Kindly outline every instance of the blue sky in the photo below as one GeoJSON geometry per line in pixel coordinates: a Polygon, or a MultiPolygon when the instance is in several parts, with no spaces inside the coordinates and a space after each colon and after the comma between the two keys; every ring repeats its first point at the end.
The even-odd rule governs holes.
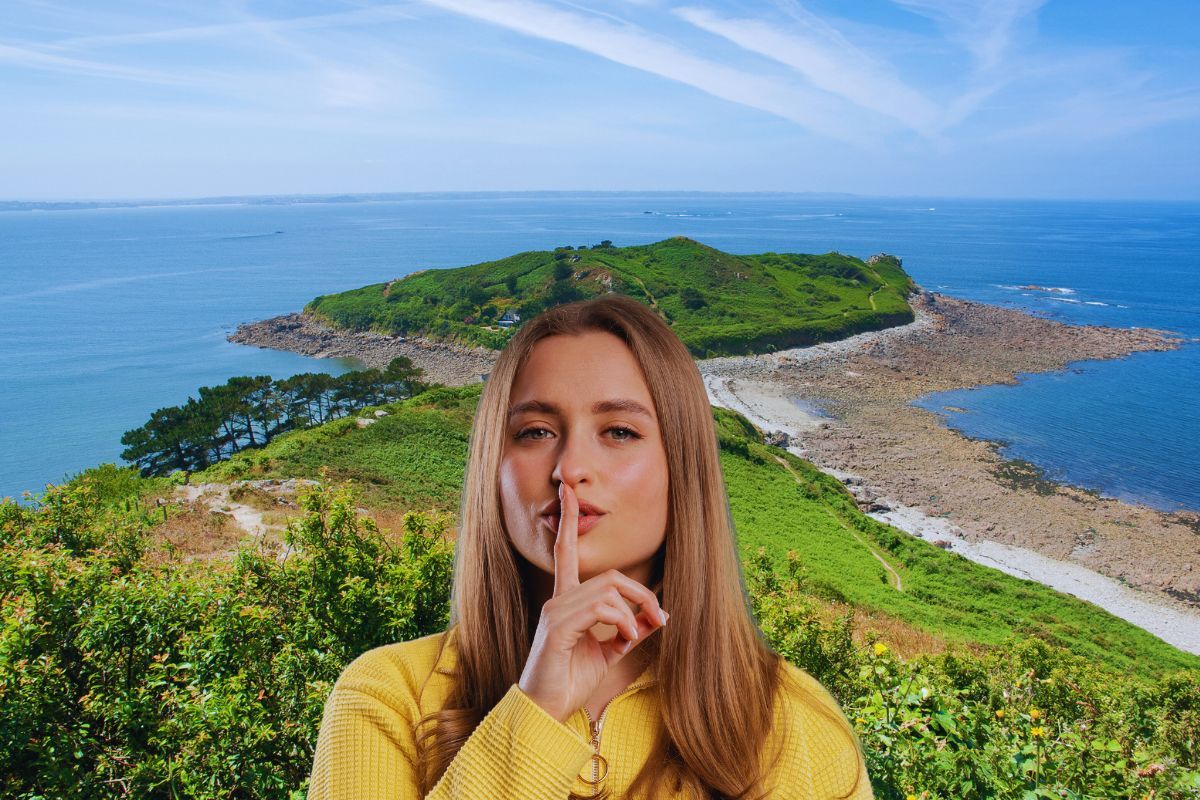
{"type": "Polygon", "coordinates": [[[1006,0],[761,0],[417,0],[413,2],[90,2],[7,0],[0,28],[0,199],[136,198],[289,193],[556,189],[852,192],[858,194],[1038,198],[1200,199],[1200,16],[1191,3],[1006,0]]]}

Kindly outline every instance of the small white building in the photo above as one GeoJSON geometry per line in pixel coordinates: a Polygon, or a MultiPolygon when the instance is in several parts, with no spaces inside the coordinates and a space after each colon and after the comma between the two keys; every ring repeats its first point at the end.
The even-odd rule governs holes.
{"type": "Polygon", "coordinates": [[[498,321],[498,325],[502,328],[508,328],[519,322],[520,318],[519,314],[507,309],[498,321]]]}

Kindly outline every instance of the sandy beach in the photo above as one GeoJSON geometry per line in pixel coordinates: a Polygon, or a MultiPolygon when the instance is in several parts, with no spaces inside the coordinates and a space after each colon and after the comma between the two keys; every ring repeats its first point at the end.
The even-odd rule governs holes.
{"type": "MultiPolygon", "coordinates": [[[[910,404],[929,392],[1016,381],[1016,374],[1059,370],[1078,360],[1119,358],[1137,351],[1171,349],[1179,344],[1164,332],[1067,325],[1020,312],[923,292],[911,299],[918,318],[911,324],[831,343],[756,356],[697,360],[712,403],[740,412],[766,433],[784,432],[788,449],[843,481],[867,514],[980,563],[1073,594],[1147,630],[1183,650],[1200,654],[1200,514],[1163,512],[1046,481],[1027,465],[1002,459],[991,444],[966,438],[944,426],[936,415],[910,404]]],[[[475,381],[488,370],[496,354],[413,339],[335,332],[297,314],[240,327],[230,340],[323,356],[351,357],[377,367],[396,355],[407,355],[427,371],[427,379],[455,385],[475,381]]]]}

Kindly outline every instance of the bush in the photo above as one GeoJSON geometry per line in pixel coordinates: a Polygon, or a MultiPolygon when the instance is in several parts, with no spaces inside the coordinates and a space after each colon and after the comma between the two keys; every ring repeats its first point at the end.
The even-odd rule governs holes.
{"type": "MultiPolygon", "coordinates": [[[[447,625],[452,559],[448,513],[406,513],[397,541],[357,514],[351,491],[316,485],[300,495],[300,514],[288,524],[284,547],[243,548],[230,563],[188,564],[149,557],[158,510],[138,494],[159,484],[104,470],[52,489],[35,508],[0,502],[0,748],[0,796],[16,798],[302,798],[325,699],[345,664],[368,648],[438,632],[447,625]]],[[[1200,674],[1182,670],[1147,686],[1107,672],[1069,652],[1037,639],[1013,639],[983,656],[957,651],[905,661],[872,634],[855,644],[852,608],[835,602],[832,622],[817,613],[819,587],[795,552],[776,565],[762,548],[745,560],[751,610],[773,649],[821,681],[842,705],[863,743],[877,798],[1195,798],[1199,792],[1200,674]]],[[[723,413],[717,426],[729,437],[740,419],[723,413]]]]}
{"type": "Polygon", "coordinates": [[[780,575],[761,548],[746,570],[754,613],[773,648],[820,680],[841,703],[862,741],[876,798],[1003,798],[1007,799],[1140,797],[1192,799],[1200,795],[1200,767],[1196,750],[1200,721],[1200,675],[1182,670],[1149,690],[1131,687],[1073,654],[1035,639],[1013,640],[982,657],[953,652],[904,662],[872,634],[862,647],[852,644],[850,608],[831,624],[818,623],[808,600],[804,568],[796,553],[789,553],[786,571],[780,575]]]}
{"type": "Polygon", "coordinates": [[[105,539],[105,529],[147,531],[150,517],[132,506],[99,504],[88,484],[63,487],[38,509],[28,510],[11,503],[0,504],[0,525],[7,541],[0,553],[0,594],[5,598],[0,626],[0,746],[6,754],[0,773],[0,797],[286,798],[305,785],[325,697],[346,663],[368,648],[441,630],[446,627],[452,557],[445,514],[406,513],[398,545],[357,514],[349,492],[317,488],[301,497],[302,515],[288,526],[287,552],[243,549],[233,563],[216,569],[173,563],[156,567],[143,560],[130,564],[105,539]],[[68,547],[56,533],[70,527],[72,540],[92,546],[68,547]]]}

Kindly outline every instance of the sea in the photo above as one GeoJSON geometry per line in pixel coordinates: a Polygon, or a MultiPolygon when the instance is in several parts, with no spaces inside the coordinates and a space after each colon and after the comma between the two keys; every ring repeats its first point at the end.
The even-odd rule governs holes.
{"type": "Polygon", "coordinates": [[[283,377],[314,370],[338,374],[359,365],[228,343],[225,338],[238,324],[299,310],[313,297],[403,276],[418,269],[456,267],[562,245],[643,244],[680,234],[732,253],[836,251],[865,258],[880,251],[895,254],[921,287],[968,299],[1017,308],[1068,323],[1164,329],[1191,340],[1173,352],[1137,354],[1121,360],[1076,362],[1061,372],[1021,376],[1017,385],[979,387],[929,396],[916,401],[965,435],[999,442],[1002,454],[1038,465],[1049,478],[1164,510],[1200,508],[1200,203],[1009,201],[790,194],[651,193],[478,193],[240,199],[82,207],[9,203],[0,210],[0,495],[33,503],[49,483],[60,482],[92,465],[120,461],[122,433],[143,424],[155,409],[182,404],[199,389],[241,374],[283,377]]]}

